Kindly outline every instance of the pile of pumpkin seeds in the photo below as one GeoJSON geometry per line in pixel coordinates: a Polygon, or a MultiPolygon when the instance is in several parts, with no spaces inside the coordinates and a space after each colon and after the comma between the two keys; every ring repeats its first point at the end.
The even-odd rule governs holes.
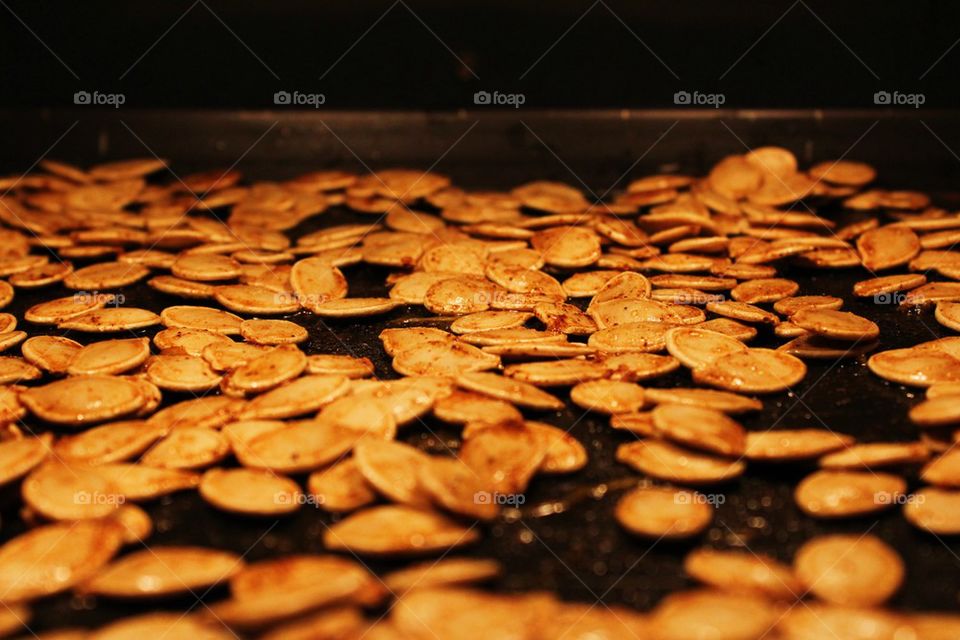
{"type": "Polygon", "coordinates": [[[18,484],[28,531],[0,545],[0,633],[24,634],[35,600],[65,591],[108,599],[151,601],[226,585],[229,596],[193,610],[137,615],[94,630],[67,629],[39,636],[50,639],[202,638],[327,639],[760,639],[921,640],[960,637],[960,615],[905,614],[884,607],[902,585],[905,569],[898,552],[869,532],[813,537],[786,564],[748,550],[722,551],[695,544],[714,521],[708,491],[749,472],[749,464],[808,461],[818,468],[795,487],[796,506],[811,518],[849,518],[896,508],[925,536],[960,535],[960,336],[936,339],[904,349],[885,350],[877,323],[843,310],[844,299],[806,290],[777,272],[785,264],[811,269],[861,268],[868,277],[850,290],[851,297],[896,296],[903,307],[935,307],[934,319],[952,331],[960,326],[960,215],[936,208],[924,193],[871,189],[876,171],[859,161],[827,161],[802,171],[789,150],[768,147],[721,160],[706,176],[654,175],[636,179],[609,202],[592,202],[574,186],[541,180],[501,192],[464,191],[439,174],[397,169],[368,175],[323,170],[282,182],[245,183],[236,170],[158,179],[166,163],[144,158],[83,168],[45,160],[30,174],[0,179],[0,304],[7,306],[21,290],[50,292],[22,315],[0,314],[0,484],[18,484]],[[574,406],[605,417],[625,437],[615,456],[637,483],[615,499],[615,517],[627,534],[650,540],[693,539],[683,570],[700,588],[672,593],[649,612],[591,603],[570,603],[544,592],[501,596],[479,586],[507,571],[497,560],[456,556],[503,515],[503,498],[522,494],[534,479],[576,473],[588,463],[588,448],[550,421],[568,396],[574,406]],[[737,419],[806,380],[808,359],[861,358],[874,375],[927,393],[905,417],[904,441],[859,443],[852,435],[821,429],[746,430],[737,419]],[[281,555],[255,563],[216,547],[149,546],[153,523],[139,503],[196,490],[211,510],[276,519],[312,506],[338,516],[323,534],[324,554],[281,555]],[[379,334],[393,372],[351,354],[310,352],[307,332],[291,315],[362,320],[400,307],[421,307],[420,318],[379,334]],[[463,429],[456,452],[427,453],[396,438],[428,415],[463,429]],[[390,268],[384,297],[354,297],[344,269],[363,264],[390,268]],[[139,282],[182,301],[157,312],[125,304],[124,288],[139,282]],[[374,575],[363,560],[380,556],[421,558],[392,574],[374,575]],[[323,213],[336,205],[368,216],[364,224],[322,225],[323,213]],[[817,211],[829,205],[862,214],[845,227],[817,211]],[[902,466],[918,465],[925,488],[908,495],[902,466]],[[648,387],[647,381],[686,370],[686,387],[648,387]],[[780,341],[776,350],[749,346],[761,332],[780,341]],[[317,217],[319,230],[298,235],[297,225],[317,217]]]}

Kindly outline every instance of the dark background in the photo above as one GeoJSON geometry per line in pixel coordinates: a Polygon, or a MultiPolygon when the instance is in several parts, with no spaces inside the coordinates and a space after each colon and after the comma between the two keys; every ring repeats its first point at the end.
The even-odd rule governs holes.
{"type": "Polygon", "coordinates": [[[960,6],[951,2],[828,2],[813,0],[746,2],[580,0],[572,2],[357,0],[349,2],[180,0],[148,3],[19,1],[5,0],[0,7],[0,54],[4,83],[0,104],[7,106],[69,106],[76,90],[124,93],[130,107],[266,108],[273,105],[273,93],[280,90],[324,93],[327,108],[408,109],[454,109],[471,107],[476,90],[524,93],[527,107],[647,108],[673,106],[673,93],[679,90],[724,93],[727,108],[872,107],[874,91],[923,92],[928,107],[960,107],[955,81],[960,55],[960,6]]]}

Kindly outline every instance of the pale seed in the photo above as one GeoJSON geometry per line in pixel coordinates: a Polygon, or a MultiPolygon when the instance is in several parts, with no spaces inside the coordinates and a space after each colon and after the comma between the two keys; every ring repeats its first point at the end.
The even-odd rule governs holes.
{"type": "Polygon", "coordinates": [[[655,539],[681,539],[698,535],[709,526],[713,518],[713,509],[703,497],[692,491],[662,487],[638,487],[625,494],[618,502],[615,508],[615,517],[624,528],[635,535],[655,539]]]}
{"type": "Polygon", "coordinates": [[[828,602],[839,605],[867,607],[881,605],[899,589],[904,577],[904,565],[898,553],[875,536],[827,535],[814,538],[803,545],[796,554],[794,564],[796,576],[814,595],[828,602]]]}
{"type": "Polygon", "coordinates": [[[735,456],[743,454],[746,446],[746,433],[741,425],[721,412],[716,410],[678,404],[659,404],[650,412],[657,435],[683,445],[727,456],[735,456]]]}
{"type": "Polygon", "coordinates": [[[197,547],[159,546],[129,554],[101,569],[95,577],[79,586],[83,593],[120,598],[139,598],[160,597],[208,589],[227,580],[243,567],[243,560],[238,556],[229,552],[197,547]]]}
{"type": "Polygon", "coordinates": [[[479,533],[474,529],[464,527],[437,513],[399,505],[389,505],[370,508],[360,511],[329,527],[323,534],[324,545],[330,550],[344,550],[363,555],[406,555],[438,552],[472,543],[479,539],[479,533]]]}
{"type": "Polygon", "coordinates": [[[660,440],[630,442],[619,446],[616,455],[617,460],[644,474],[663,480],[683,484],[710,484],[727,481],[742,475],[745,469],[744,462],[729,460],[690,451],[660,440]]]}
{"type": "Polygon", "coordinates": [[[813,473],[802,480],[795,489],[795,499],[799,507],[808,515],[819,518],[850,517],[881,511],[894,505],[907,490],[906,482],[898,476],[882,473],[851,471],[822,470],[813,473]]]}
{"type": "Polygon", "coordinates": [[[288,478],[267,471],[251,469],[211,469],[204,474],[199,485],[199,492],[202,498],[217,509],[247,515],[264,516],[285,515],[295,511],[301,506],[299,486],[288,478]]]}

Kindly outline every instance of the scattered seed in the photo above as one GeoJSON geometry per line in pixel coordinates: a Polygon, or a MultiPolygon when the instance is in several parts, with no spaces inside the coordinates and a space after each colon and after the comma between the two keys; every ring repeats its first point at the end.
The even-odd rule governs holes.
{"type": "Polygon", "coordinates": [[[727,456],[737,456],[744,453],[746,444],[746,433],[741,425],[720,411],[680,404],[657,404],[651,413],[656,435],[683,445],[727,456]]]}
{"type": "Polygon", "coordinates": [[[400,505],[390,505],[373,507],[360,511],[329,527],[323,534],[324,545],[331,550],[344,550],[363,555],[406,555],[439,552],[476,542],[479,536],[475,529],[464,527],[437,513],[400,505]]]}
{"type": "Polygon", "coordinates": [[[789,389],[805,378],[807,369],[803,362],[797,358],[783,352],[760,349],[750,349],[744,352],[731,353],[721,356],[709,364],[693,370],[693,378],[697,382],[736,392],[759,393],[773,393],[789,389]]]}
{"type": "Polygon", "coordinates": [[[850,517],[877,512],[893,506],[906,493],[906,482],[898,476],[875,472],[820,470],[808,476],[797,485],[795,492],[795,498],[798,505],[807,515],[819,518],[850,517]]]}
{"type": "Polygon", "coordinates": [[[285,515],[295,511],[301,506],[299,486],[290,479],[276,475],[268,471],[249,469],[211,469],[204,474],[199,485],[199,493],[204,500],[217,509],[246,515],[265,516],[285,515]]]}
{"type": "Polygon", "coordinates": [[[683,484],[712,484],[726,481],[741,476],[746,466],[741,461],[727,460],[690,451],[659,440],[641,441],[619,445],[616,455],[617,460],[649,476],[663,480],[683,484]]]}
{"type": "Polygon", "coordinates": [[[616,520],[630,532],[636,535],[653,539],[679,539],[692,537],[699,534],[709,526],[713,518],[713,509],[702,496],[688,490],[658,487],[638,487],[625,494],[617,503],[615,511],[616,520]]]}
{"type": "Polygon", "coordinates": [[[903,562],[897,552],[873,535],[828,535],[814,538],[802,546],[797,552],[794,562],[796,576],[810,592],[825,601],[839,605],[865,607],[880,605],[890,598],[900,587],[904,574],[903,562]]]}
{"type": "Polygon", "coordinates": [[[105,567],[93,578],[84,583],[80,588],[83,593],[119,598],[139,598],[160,597],[208,589],[229,579],[244,565],[242,559],[233,553],[199,547],[187,547],[160,546],[129,554],[105,567]]]}
{"type": "Polygon", "coordinates": [[[701,547],[689,553],[684,560],[684,570],[690,576],[708,586],[726,591],[761,595],[775,600],[792,601],[798,598],[804,591],[804,587],[794,575],[791,567],[784,565],[769,557],[741,551],[720,551],[701,547]]]}

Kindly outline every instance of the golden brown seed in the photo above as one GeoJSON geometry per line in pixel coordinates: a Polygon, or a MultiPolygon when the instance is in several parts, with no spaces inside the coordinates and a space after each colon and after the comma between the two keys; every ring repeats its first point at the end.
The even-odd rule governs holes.
{"type": "Polygon", "coordinates": [[[667,331],[665,335],[665,344],[668,352],[685,366],[692,369],[710,364],[722,355],[747,351],[747,347],[740,341],[734,338],[718,333],[701,329],[697,327],[676,327],[667,331]]]}
{"type": "Polygon", "coordinates": [[[735,639],[760,638],[765,635],[775,626],[781,615],[778,607],[763,597],[710,590],[698,590],[669,594],[654,610],[649,626],[652,636],[662,640],[687,640],[691,638],[716,638],[735,639]]]}
{"type": "MultiPolygon", "coordinates": [[[[806,332],[783,345],[779,346],[778,350],[803,359],[822,359],[833,360],[864,355],[876,349],[879,344],[878,340],[873,340],[862,342],[851,342],[832,339],[806,332]]],[[[778,328],[784,326],[790,323],[782,323],[778,328]]]]}
{"type": "Polygon", "coordinates": [[[300,303],[298,298],[285,291],[277,291],[267,287],[248,284],[237,284],[235,285],[222,285],[215,288],[213,294],[214,299],[220,304],[234,312],[241,313],[270,315],[294,313],[300,309],[300,303]]]}
{"type": "Polygon", "coordinates": [[[357,443],[353,452],[353,457],[358,469],[368,484],[391,501],[412,506],[427,506],[428,501],[417,480],[420,467],[427,463],[427,456],[415,448],[399,442],[366,439],[357,443]]]}
{"type": "Polygon", "coordinates": [[[333,375],[308,375],[293,380],[256,397],[246,404],[238,416],[242,419],[261,419],[293,417],[315,411],[348,392],[349,382],[345,376],[333,375]]]}
{"type": "Polygon", "coordinates": [[[161,320],[165,327],[180,328],[185,328],[210,331],[227,335],[236,335],[240,333],[240,327],[243,319],[231,313],[216,309],[206,307],[190,306],[176,306],[165,308],[161,314],[161,320]]]}
{"type": "Polygon", "coordinates": [[[960,405],[955,397],[948,395],[940,398],[929,399],[913,407],[909,413],[910,421],[922,427],[937,427],[953,425],[960,423],[960,405]]]}
{"type": "Polygon", "coordinates": [[[928,387],[934,384],[960,382],[960,360],[946,353],[930,349],[909,348],[886,351],[871,356],[867,364],[873,373],[887,380],[910,386],[928,387]]]}
{"type": "Polygon", "coordinates": [[[600,238],[592,229],[572,226],[557,226],[534,234],[530,239],[531,246],[542,254],[545,262],[550,265],[567,268],[584,267],[594,263],[598,260],[601,254],[600,238]]]}
{"type": "Polygon", "coordinates": [[[926,461],[931,453],[923,442],[887,443],[875,443],[855,444],[822,457],[819,462],[820,466],[827,469],[870,469],[926,461]]]}
{"type": "Polygon", "coordinates": [[[129,307],[116,307],[112,308],[99,309],[74,316],[59,323],[58,328],[93,333],[100,333],[126,331],[130,331],[156,325],[161,322],[161,317],[149,310],[129,307]]]}
{"type": "Polygon", "coordinates": [[[192,329],[181,329],[173,328],[160,331],[153,338],[154,345],[163,352],[167,352],[175,354],[180,353],[196,356],[201,356],[205,348],[210,344],[230,345],[234,343],[229,337],[214,332],[192,329]]]}
{"type": "Polygon", "coordinates": [[[157,276],[152,278],[148,281],[148,285],[153,288],[164,293],[181,297],[195,299],[208,299],[213,297],[216,287],[210,284],[180,279],[172,276],[157,276]]]}
{"type": "Polygon", "coordinates": [[[50,520],[76,520],[108,516],[124,501],[124,497],[117,486],[94,468],[81,465],[67,465],[59,461],[53,460],[33,470],[22,484],[21,491],[25,503],[37,513],[50,520]]]}
{"type": "Polygon", "coordinates": [[[719,357],[711,363],[693,370],[693,377],[696,382],[710,385],[731,391],[753,393],[773,393],[789,389],[805,378],[807,369],[805,364],[797,358],[786,353],[764,349],[750,349],[745,352],[732,353],[719,357]]]}
{"type": "Polygon", "coordinates": [[[61,437],[56,443],[54,451],[61,459],[96,465],[127,460],[136,456],[145,451],[148,447],[165,434],[166,429],[158,425],[151,425],[139,420],[132,420],[105,424],[82,432],[76,435],[61,437]]]}
{"type": "Polygon", "coordinates": [[[181,254],[170,267],[173,275],[187,280],[202,281],[216,281],[233,279],[240,275],[240,264],[235,260],[227,256],[212,254],[181,254]]]}
{"type": "Polygon", "coordinates": [[[259,393],[276,387],[300,375],[306,367],[307,361],[305,355],[295,345],[281,345],[253,358],[239,367],[233,370],[224,381],[232,388],[242,392],[259,393]]]}
{"type": "Polygon", "coordinates": [[[745,469],[744,463],[693,452],[659,440],[633,442],[621,445],[618,449],[616,455],[617,460],[649,476],[671,482],[683,484],[711,484],[725,481],[741,476],[745,469]]]}
{"type": "Polygon", "coordinates": [[[149,275],[150,271],[142,265],[119,262],[105,262],[78,269],[64,278],[63,283],[68,289],[88,291],[99,291],[123,287],[134,283],[149,275]]]}
{"type": "Polygon", "coordinates": [[[173,431],[150,448],[141,458],[140,463],[147,466],[180,469],[197,469],[209,466],[223,460],[231,452],[228,440],[219,432],[208,428],[184,427],[173,431]]]}
{"type": "Polygon", "coordinates": [[[612,415],[610,424],[612,428],[627,431],[642,436],[654,436],[655,432],[652,419],[650,412],[636,412],[612,415]]]}
{"type": "Polygon", "coordinates": [[[0,547],[0,587],[3,591],[5,604],[29,600],[63,591],[91,577],[108,563],[121,546],[123,534],[121,526],[109,519],[59,523],[42,526],[13,538],[0,547]]]}
{"type": "Polygon", "coordinates": [[[387,313],[402,304],[389,298],[381,298],[371,297],[369,298],[349,298],[329,300],[315,305],[312,311],[321,317],[342,318],[363,317],[387,313]]]}
{"type": "Polygon", "coordinates": [[[536,385],[545,386],[563,386],[572,385],[585,381],[605,377],[607,370],[603,363],[590,360],[572,359],[541,362],[535,362],[506,366],[503,375],[536,385]]]}
{"type": "Polygon", "coordinates": [[[868,297],[875,296],[913,289],[923,285],[927,282],[926,276],[922,274],[901,274],[881,277],[858,282],[854,285],[853,294],[859,297],[868,297]]]}
{"type": "Polygon", "coordinates": [[[890,225],[867,231],[857,239],[857,248],[864,267],[871,271],[878,271],[906,264],[918,254],[921,248],[919,239],[914,231],[904,225],[890,225]]]}
{"type": "Polygon", "coordinates": [[[482,372],[464,373],[456,379],[457,385],[467,390],[480,393],[524,407],[546,410],[558,410],[564,407],[564,402],[550,394],[543,391],[528,383],[508,378],[497,374],[482,372]]]}
{"type": "Polygon", "coordinates": [[[434,416],[446,422],[461,424],[476,421],[488,421],[494,423],[522,420],[522,415],[512,404],[483,394],[459,390],[455,390],[451,394],[438,399],[433,408],[434,416]]]}
{"type": "Polygon", "coordinates": [[[960,451],[952,448],[942,455],[934,459],[921,470],[921,479],[933,485],[944,488],[960,488],[960,451]]]}
{"type": "Polygon", "coordinates": [[[452,342],[431,342],[412,348],[396,352],[391,366],[399,373],[410,376],[456,376],[473,371],[481,371],[496,368],[500,363],[499,357],[482,351],[475,346],[464,343],[451,341],[452,342]]]}
{"type": "Polygon", "coordinates": [[[53,441],[51,434],[44,434],[38,437],[31,437],[0,442],[0,485],[5,485],[22,477],[43,462],[50,452],[50,448],[53,441]]]}
{"type": "Polygon", "coordinates": [[[941,301],[937,303],[935,311],[935,318],[943,326],[956,331],[960,331],[960,303],[947,301],[941,301]]]}
{"type": "Polygon", "coordinates": [[[462,334],[521,327],[533,314],[513,311],[498,311],[494,310],[474,313],[457,318],[450,326],[450,330],[457,334],[462,334]]]}
{"type": "Polygon", "coordinates": [[[722,391],[694,388],[676,388],[646,388],[645,393],[646,400],[654,404],[670,403],[707,408],[730,414],[738,414],[761,409],[763,405],[759,400],[722,391]]]}
{"type": "Polygon", "coordinates": [[[875,536],[829,535],[811,539],[799,549],[794,560],[795,574],[808,590],[825,601],[838,605],[867,607],[880,605],[890,598],[900,587],[904,574],[903,562],[895,551],[875,536]]]}
{"type": "Polygon", "coordinates": [[[24,317],[27,321],[38,324],[58,324],[68,319],[96,309],[101,309],[113,300],[113,296],[109,294],[89,295],[77,295],[61,298],[39,303],[26,310],[24,317]]]}
{"type": "Polygon", "coordinates": [[[308,355],[307,372],[311,374],[326,375],[342,375],[352,379],[363,378],[373,375],[374,367],[370,359],[344,355],[322,354],[308,355]]]}
{"type": "Polygon", "coordinates": [[[917,527],[939,535],[955,535],[960,534],[960,491],[947,490],[934,487],[926,487],[913,494],[912,499],[907,501],[903,508],[903,514],[906,520],[917,527]]]}
{"type": "Polygon", "coordinates": [[[821,638],[858,638],[858,640],[896,640],[898,635],[904,633],[904,621],[901,615],[876,608],[842,607],[813,602],[802,606],[789,609],[778,622],[777,629],[785,640],[817,640],[821,638]]]}
{"type": "Polygon", "coordinates": [[[777,325],[780,321],[776,315],[754,306],[746,303],[733,301],[725,301],[723,302],[711,302],[706,305],[707,310],[718,315],[735,320],[746,322],[753,324],[760,324],[777,325]]]}
{"type": "Polygon", "coordinates": [[[830,296],[795,296],[782,299],[774,303],[774,310],[778,313],[788,317],[792,316],[799,311],[805,309],[839,309],[843,303],[843,299],[830,296]]]}
{"type": "Polygon", "coordinates": [[[213,389],[220,383],[222,376],[211,368],[203,358],[189,355],[159,355],[152,358],[146,368],[147,377],[154,384],[163,390],[198,392],[213,389]]]}
{"type": "Polygon", "coordinates": [[[689,553],[684,560],[684,570],[690,576],[708,586],[727,591],[749,593],[765,596],[777,600],[792,601],[800,597],[804,591],[804,587],[794,575],[791,567],[782,564],[772,558],[747,551],[722,551],[705,548],[700,548],[689,553]]]}
{"type": "Polygon", "coordinates": [[[845,160],[839,160],[819,163],[807,170],[810,176],[818,180],[823,180],[835,184],[857,186],[861,186],[870,182],[875,178],[876,172],[872,167],[864,163],[845,160]]]}
{"type": "Polygon", "coordinates": [[[771,278],[773,279],[759,279],[746,281],[736,286],[730,294],[734,300],[750,304],[774,302],[793,295],[799,290],[799,285],[791,280],[771,278]]]}
{"type": "Polygon", "coordinates": [[[122,619],[100,628],[89,637],[95,640],[122,640],[133,638],[163,637],[168,639],[177,638],[204,638],[204,640],[228,640],[233,636],[232,632],[210,624],[209,621],[198,616],[185,615],[181,613],[161,613],[157,612],[122,619]]]}
{"type": "Polygon", "coordinates": [[[31,388],[20,395],[21,401],[33,414],[49,422],[67,425],[83,425],[102,421],[132,413],[142,407],[147,400],[140,386],[128,379],[108,376],[75,376],[38,387],[31,388]]]}
{"type": "Polygon", "coordinates": [[[464,558],[448,558],[439,561],[422,563],[390,572],[383,579],[385,586],[392,592],[403,593],[416,588],[420,589],[464,585],[488,581],[499,576],[504,568],[496,560],[464,558]]]}
{"type": "Polygon", "coordinates": [[[813,309],[807,308],[799,311],[791,317],[791,321],[802,328],[822,336],[833,339],[854,341],[859,340],[869,341],[878,337],[880,333],[879,327],[873,322],[862,317],[851,313],[829,309],[813,309]]]}
{"type": "Polygon", "coordinates": [[[676,325],[656,322],[641,322],[625,324],[595,332],[588,338],[588,345],[604,352],[611,353],[649,353],[661,351],[665,348],[666,332],[676,325]]]}
{"type": "Polygon", "coordinates": [[[124,372],[139,366],[150,356],[149,339],[145,338],[133,338],[135,339],[109,340],[90,344],[84,347],[74,354],[67,371],[71,375],[115,374],[124,372]]]}
{"type": "Polygon", "coordinates": [[[200,476],[194,473],[180,470],[156,468],[138,464],[112,463],[95,467],[96,472],[111,481],[118,489],[119,493],[129,500],[149,500],[178,491],[195,488],[199,484],[200,476]]]}
{"type": "Polygon", "coordinates": [[[354,459],[350,458],[336,463],[327,468],[313,472],[309,477],[307,483],[307,489],[310,496],[316,500],[318,506],[324,510],[336,513],[353,511],[372,503],[377,499],[377,494],[360,472],[354,459]]]}
{"type": "Polygon", "coordinates": [[[844,434],[840,434],[824,429],[787,429],[750,432],[747,436],[745,456],[750,460],[767,461],[793,461],[814,458],[841,449],[854,443],[854,438],[844,434]]]}
{"type": "MultiPolygon", "coordinates": [[[[507,495],[522,493],[534,474],[540,467],[546,454],[546,441],[521,423],[504,423],[492,425],[481,423],[475,433],[466,438],[460,452],[460,458],[479,478],[482,484],[492,491],[507,495]]],[[[472,427],[468,424],[465,433],[472,427]]]]}
{"type": "Polygon", "coordinates": [[[746,433],[741,425],[721,412],[716,410],[679,404],[658,404],[651,413],[656,435],[683,445],[727,456],[737,456],[743,454],[746,446],[746,433]]]}
{"type": "Polygon", "coordinates": [[[588,271],[575,274],[570,277],[561,284],[568,297],[590,297],[596,295],[609,280],[617,276],[621,272],[612,271],[588,271]]]}
{"type": "Polygon", "coordinates": [[[709,526],[713,518],[713,509],[704,496],[692,491],[662,487],[638,487],[625,494],[618,502],[615,509],[615,517],[624,528],[635,535],[655,539],[679,539],[691,537],[699,534],[709,526]]]}
{"type": "Polygon", "coordinates": [[[329,527],[323,534],[324,545],[330,550],[345,550],[364,555],[404,555],[433,553],[473,543],[480,537],[475,529],[464,527],[437,513],[401,505],[389,505],[368,508],[350,516],[329,527]]]}
{"type": "Polygon", "coordinates": [[[243,560],[238,556],[229,552],[197,547],[160,546],[129,554],[105,567],[92,579],[81,585],[81,592],[111,597],[130,598],[159,597],[207,589],[227,580],[243,567],[243,560]]]}
{"type": "Polygon", "coordinates": [[[199,493],[204,500],[214,507],[222,510],[246,515],[271,516],[288,514],[297,510],[301,504],[301,495],[298,485],[288,478],[266,471],[251,469],[211,469],[204,474],[199,486],[199,493]]]}
{"type": "Polygon", "coordinates": [[[500,509],[499,504],[494,499],[486,480],[461,460],[454,458],[431,456],[419,470],[417,478],[421,489],[433,504],[451,513],[484,521],[496,518],[500,509]]]}
{"type": "Polygon", "coordinates": [[[795,498],[798,505],[805,513],[813,517],[826,518],[857,516],[881,511],[898,503],[907,490],[906,482],[900,477],[889,474],[871,472],[822,470],[809,475],[796,486],[795,498]]]}
{"type": "Polygon", "coordinates": [[[581,408],[607,414],[616,414],[634,412],[642,408],[644,404],[644,391],[642,387],[629,382],[609,380],[595,380],[578,384],[572,388],[570,394],[571,400],[581,408]]]}

